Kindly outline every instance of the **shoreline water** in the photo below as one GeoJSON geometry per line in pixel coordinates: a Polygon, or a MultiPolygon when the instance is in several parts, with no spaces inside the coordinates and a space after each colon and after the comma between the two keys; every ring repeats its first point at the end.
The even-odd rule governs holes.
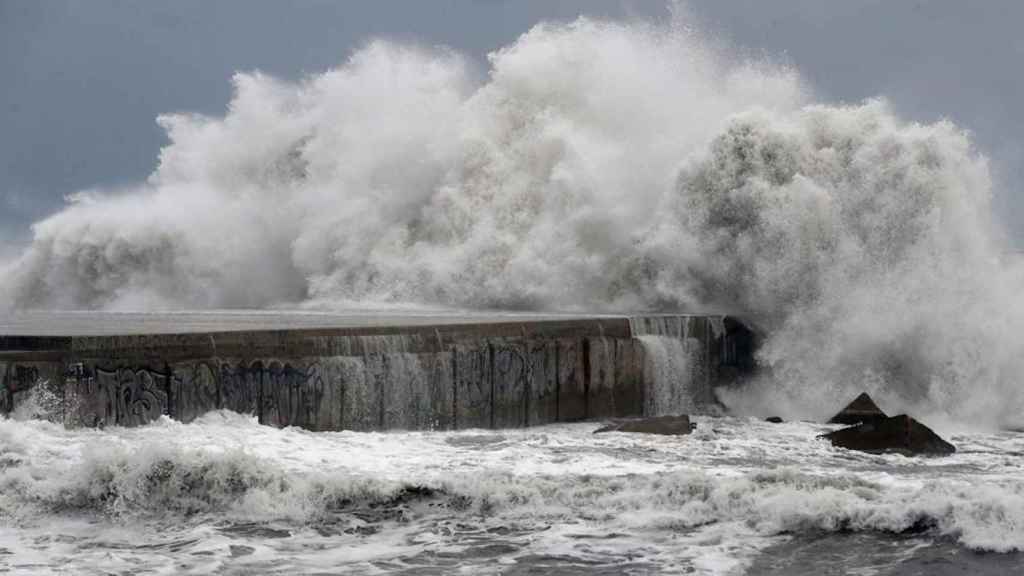
{"type": "Polygon", "coordinates": [[[605,573],[631,568],[635,573],[776,574],[787,557],[797,565],[816,555],[861,554],[866,565],[901,558],[902,565],[926,564],[934,557],[953,570],[969,566],[1023,567],[1024,482],[1013,454],[1024,451],[1024,436],[1013,433],[953,433],[959,452],[944,459],[862,454],[834,448],[815,436],[835,426],[802,423],[768,424],[753,419],[697,417],[698,430],[683,438],[612,433],[593,436],[597,423],[562,424],[526,429],[441,432],[316,432],[260,426],[250,417],[215,411],[187,425],[165,419],[137,428],[69,429],[48,422],[0,419],[0,510],[6,527],[0,533],[0,565],[27,573],[187,570],[196,573],[288,572],[411,573],[469,570],[475,573],[526,573],[533,569],[605,573]]]}

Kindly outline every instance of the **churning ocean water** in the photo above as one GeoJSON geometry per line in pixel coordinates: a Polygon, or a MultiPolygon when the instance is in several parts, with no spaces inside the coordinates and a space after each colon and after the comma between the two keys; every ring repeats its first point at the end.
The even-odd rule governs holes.
{"type": "Polygon", "coordinates": [[[0,570],[15,574],[444,574],[859,574],[1016,574],[1024,572],[1024,434],[1012,432],[946,432],[959,449],[953,457],[931,458],[864,454],[836,448],[816,436],[833,427],[801,422],[770,424],[755,419],[698,417],[696,433],[682,438],[616,433],[593,435],[594,422],[523,429],[443,432],[316,432],[259,426],[252,417],[215,411],[188,425],[165,419],[140,428],[72,429],[41,420],[0,419],[0,570]]]}

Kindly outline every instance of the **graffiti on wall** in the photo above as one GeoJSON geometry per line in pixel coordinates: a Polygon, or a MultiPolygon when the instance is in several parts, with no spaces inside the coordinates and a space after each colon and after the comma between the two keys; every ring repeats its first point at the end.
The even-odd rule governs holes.
{"type": "Polygon", "coordinates": [[[502,428],[526,426],[526,410],[529,375],[525,344],[518,342],[509,342],[500,341],[492,343],[493,371],[493,386],[492,427],[502,428]]]}
{"type": "Polygon", "coordinates": [[[123,426],[136,426],[150,422],[168,413],[168,386],[169,376],[166,372],[147,368],[114,368],[90,367],[80,363],[70,365],[66,373],[64,389],[66,422],[79,425],[94,426],[118,425],[123,426]]]}
{"type": "Polygon", "coordinates": [[[37,363],[0,363],[0,414],[9,414],[35,395],[33,411],[33,417],[37,416],[60,420],[62,409],[62,400],[59,389],[55,389],[51,384],[55,373],[47,362],[37,363]],[[39,384],[47,384],[42,394],[37,395],[39,384]]]}
{"type": "Polygon", "coordinates": [[[430,429],[512,427],[595,418],[641,415],[645,408],[645,372],[650,359],[641,341],[631,338],[571,336],[555,338],[504,337],[457,340],[423,353],[377,346],[358,355],[301,357],[288,359],[223,357],[115,364],[105,359],[72,364],[0,362],[0,411],[9,412],[40,378],[56,381],[64,400],[66,421],[81,425],[141,425],[165,415],[187,423],[213,410],[224,409],[258,418],[262,424],[322,430],[430,429]]]}
{"type": "Polygon", "coordinates": [[[314,362],[302,367],[280,361],[244,363],[205,361],[178,364],[160,369],[131,366],[113,368],[76,363],[66,368],[65,389],[69,423],[91,426],[119,425],[136,426],[150,422],[165,414],[187,423],[212,410],[225,409],[259,416],[261,422],[277,426],[301,426],[315,429],[324,424],[340,425],[340,394],[332,394],[319,364],[314,362]],[[326,406],[336,400],[338,416],[332,417],[333,406],[326,406]]]}

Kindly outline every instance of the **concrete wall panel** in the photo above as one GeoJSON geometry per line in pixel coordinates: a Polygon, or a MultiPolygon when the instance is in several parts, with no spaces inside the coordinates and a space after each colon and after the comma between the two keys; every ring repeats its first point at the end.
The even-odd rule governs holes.
{"type": "Polygon", "coordinates": [[[453,369],[453,351],[443,350],[437,353],[421,355],[420,360],[425,370],[429,371],[429,386],[430,418],[425,424],[425,429],[434,430],[448,430],[454,428],[454,414],[455,406],[454,395],[455,383],[453,369]]]}
{"type": "Polygon", "coordinates": [[[492,386],[491,354],[486,342],[458,343],[454,346],[455,398],[454,402],[456,427],[460,429],[473,428],[489,428],[491,424],[492,386]]]}
{"type": "Polygon", "coordinates": [[[614,366],[614,383],[613,388],[614,414],[618,417],[623,417],[643,414],[644,404],[644,350],[640,341],[633,339],[615,339],[614,343],[616,350],[614,366]]]}
{"type": "Polygon", "coordinates": [[[207,412],[216,409],[220,406],[220,392],[216,366],[211,366],[212,362],[193,362],[177,363],[171,366],[172,376],[169,397],[169,412],[171,416],[180,421],[187,423],[207,412]]]}
{"type": "Polygon", "coordinates": [[[526,412],[528,377],[528,363],[526,343],[518,340],[497,340],[491,344],[492,357],[493,391],[492,407],[493,413],[492,428],[514,428],[526,426],[526,412]]]}
{"type": "Polygon", "coordinates": [[[587,419],[588,387],[584,372],[583,338],[564,338],[557,341],[556,355],[558,384],[557,419],[562,422],[572,422],[587,419]]]}
{"type": "Polygon", "coordinates": [[[115,389],[107,385],[108,379],[99,380],[94,369],[77,363],[69,373],[65,383],[65,424],[69,426],[83,426],[100,427],[117,424],[116,412],[117,401],[115,389]]]}
{"type": "Polygon", "coordinates": [[[259,416],[259,397],[262,379],[261,369],[243,360],[223,361],[220,366],[219,393],[219,407],[239,413],[259,416]]]}
{"type": "Polygon", "coordinates": [[[549,339],[540,339],[526,342],[529,349],[529,387],[528,406],[526,422],[528,426],[541,425],[558,421],[559,382],[558,375],[558,341],[549,339]]]}
{"type": "Polygon", "coordinates": [[[9,363],[0,361],[0,415],[7,415],[13,410],[13,396],[10,389],[8,387],[7,376],[9,363]]]}
{"type": "Polygon", "coordinates": [[[368,374],[367,363],[382,362],[381,356],[377,355],[371,360],[367,357],[354,357],[336,356],[331,358],[330,363],[333,364],[338,375],[342,397],[341,407],[342,413],[342,428],[359,431],[379,430],[381,425],[381,400],[378,388],[373,387],[373,381],[368,374]]]}
{"type": "Polygon", "coordinates": [[[589,345],[589,374],[590,378],[588,386],[587,418],[605,418],[614,417],[619,415],[615,405],[615,366],[617,349],[614,340],[599,337],[588,339],[589,345]]]}
{"type": "Polygon", "coordinates": [[[321,429],[320,420],[322,404],[327,403],[326,412],[331,412],[330,402],[336,395],[330,390],[331,382],[325,378],[319,362],[283,361],[273,360],[264,367],[261,395],[262,405],[260,417],[262,423],[280,427],[295,426],[316,430],[321,429]]]}
{"type": "Polygon", "coordinates": [[[417,354],[409,353],[391,353],[384,356],[383,401],[383,429],[415,430],[428,428],[432,419],[431,392],[431,370],[424,368],[417,354]]]}

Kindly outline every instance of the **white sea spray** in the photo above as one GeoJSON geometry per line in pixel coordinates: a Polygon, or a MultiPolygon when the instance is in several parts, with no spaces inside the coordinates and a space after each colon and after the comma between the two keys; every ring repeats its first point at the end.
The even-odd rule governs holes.
{"type": "Polygon", "coordinates": [[[794,70],[718,52],[680,17],[666,25],[592,21],[539,25],[489,56],[489,69],[481,74],[458,53],[384,41],[371,42],[335,69],[288,83],[256,72],[235,75],[235,96],[222,118],[173,113],[159,118],[170,140],[149,180],[131,190],[73,194],[66,209],[34,225],[32,243],[0,278],[0,301],[12,307],[122,309],[237,307],[418,305],[478,309],[571,310],[730,310],[766,334],[759,361],[772,370],[762,383],[722,397],[734,409],[806,417],[823,417],[839,399],[869,388],[892,409],[941,414],[976,424],[1011,424],[1024,409],[1021,269],[1003,258],[1005,249],[991,213],[989,169],[964,131],[945,121],[924,125],[902,121],[882,99],[847,105],[818,104],[794,70]]]}

